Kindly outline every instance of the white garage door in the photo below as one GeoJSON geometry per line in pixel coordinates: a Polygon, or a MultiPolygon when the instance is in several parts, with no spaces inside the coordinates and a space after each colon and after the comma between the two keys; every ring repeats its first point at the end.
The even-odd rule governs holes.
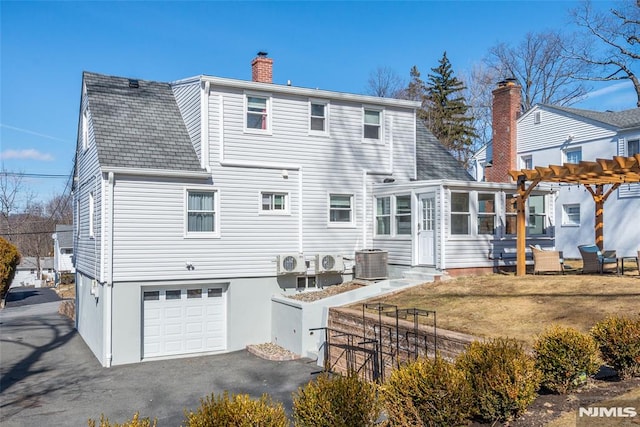
{"type": "Polygon", "coordinates": [[[189,286],[185,287],[167,287],[143,290],[143,358],[161,356],[174,355],[222,350],[226,349],[226,293],[224,288],[220,286],[189,286]]]}

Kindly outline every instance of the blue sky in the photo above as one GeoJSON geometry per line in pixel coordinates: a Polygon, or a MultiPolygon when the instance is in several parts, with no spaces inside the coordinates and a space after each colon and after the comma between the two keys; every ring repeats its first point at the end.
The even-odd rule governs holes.
{"type": "MultiPolygon", "coordinates": [[[[273,2],[195,2],[108,2],[17,2],[0,0],[1,59],[0,154],[3,168],[12,172],[65,176],[45,178],[26,177],[24,183],[41,201],[63,192],[72,169],[77,130],[82,71],[161,81],[171,81],[202,74],[246,80],[251,79],[250,62],[258,51],[267,51],[274,60],[274,83],[284,84],[290,79],[293,85],[364,94],[370,73],[379,67],[389,67],[405,78],[414,64],[426,75],[446,50],[455,72],[463,72],[482,60],[489,48],[499,42],[519,42],[527,32],[570,27],[568,10],[578,3],[571,1],[436,1],[390,2],[375,1],[273,2]]],[[[593,96],[574,107],[600,110],[633,108],[635,103],[631,84],[595,85],[593,96]]],[[[609,8],[612,2],[597,1],[596,8],[609,8]]]]}

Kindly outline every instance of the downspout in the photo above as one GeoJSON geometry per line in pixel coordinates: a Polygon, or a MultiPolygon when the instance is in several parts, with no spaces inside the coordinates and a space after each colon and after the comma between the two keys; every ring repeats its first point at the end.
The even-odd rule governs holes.
{"type": "Polygon", "coordinates": [[[105,334],[106,338],[105,351],[106,349],[106,367],[111,367],[112,361],[112,353],[113,307],[113,241],[114,195],[115,177],[113,172],[109,172],[108,177],[108,221],[103,222],[108,224],[106,240],[107,252],[106,262],[108,266],[108,279],[105,286],[106,288],[105,296],[106,328],[105,334]]]}

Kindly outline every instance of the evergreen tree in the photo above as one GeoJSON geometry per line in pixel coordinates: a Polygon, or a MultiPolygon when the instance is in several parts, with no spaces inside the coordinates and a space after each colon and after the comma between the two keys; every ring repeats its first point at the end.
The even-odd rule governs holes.
{"type": "Polygon", "coordinates": [[[418,116],[424,119],[426,125],[438,140],[466,167],[472,151],[473,138],[477,137],[475,130],[472,125],[473,119],[469,113],[469,108],[462,93],[465,89],[465,84],[455,76],[445,51],[439,62],[439,66],[431,69],[433,73],[428,75],[426,87],[425,99],[423,103],[424,111],[418,113],[418,116]]]}

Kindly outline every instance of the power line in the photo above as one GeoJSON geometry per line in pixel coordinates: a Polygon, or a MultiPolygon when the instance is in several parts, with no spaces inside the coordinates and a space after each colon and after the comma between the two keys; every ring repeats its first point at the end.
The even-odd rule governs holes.
{"type": "Polygon", "coordinates": [[[0,175],[7,176],[19,177],[38,178],[67,178],[69,174],[43,174],[31,173],[13,172],[1,171],[0,175]]]}

